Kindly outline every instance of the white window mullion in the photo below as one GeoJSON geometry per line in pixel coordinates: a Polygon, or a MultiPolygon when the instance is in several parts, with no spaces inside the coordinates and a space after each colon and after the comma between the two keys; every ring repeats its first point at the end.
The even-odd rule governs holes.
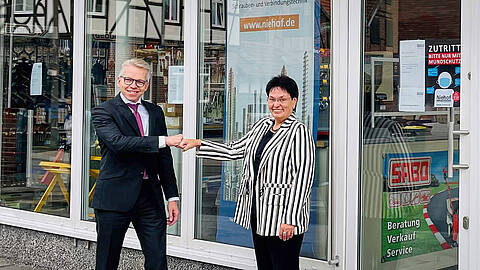
{"type": "MultiPolygon", "coordinates": [[[[183,109],[184,115],[188,115],[188,117],[183,117],[184,136],[188,138],[196,138],[197,118],[197,94],[198,80],[197,76],[198,72],[198,20],[198,1],[191,1],[185,6],[184,35],[184,49],[185,53],[184,62],[184,91],[190,91],[184,93],[184,105],[183,109]]],[[[196,169],[196,160],[195,151],[188,151],[183,153],[182,180],[183,178],[182,193],[182,211],[181,238],[184,243],[189,247],[194,238],[195,226],[195,212],[196,204],[195,193],[196,169]]]]}
{"type": "MultiPolygon", "coordinates": [[[[340,96],[334,96],[333,101],[338,111],[342,107],[346,108],[342,112],[336,111],[332,120],[333,123],[347,120],[345,126],[341,129],[335,130],[335,136],[341,135],[346,137],[342,148],[347,158],[343,161],[333,158],[338,162],[338,166],[333,165],[332,170],[335,175],[332,195],[334,207],[332,213],[332,258],[339,254],[341,269],[357,269],[358,256],[360,255],[358,248],[359,238],[359,202],[360,140],[361,124],[359,115],[360,111],[361,76],[362,26],[362,1],[351,1],[333,1],[332,11],[333,15],[332,34],[332,53],[333,57],[332,74],[332,81],[335,85],[332,93],[343,92],[340,96]],[[346,100],[348,106],[343,106],[346,100]]],[[[334,148],[332,155],[339,152],[334,148]]]]}
{"type": "Polygon", "coordinates": [[[82,206],[83,160],[83,143],[82,143],[84,131],[83,122],[85,111],[83,94],[85,90],[84,88],[85,50],[85,4],[81,1],[75,1],[74,5],[73,42],[73,66],[72,117],[72,136],[71,159],[71,166],[70,217],[77,228],[81,218],[82,206]]]}

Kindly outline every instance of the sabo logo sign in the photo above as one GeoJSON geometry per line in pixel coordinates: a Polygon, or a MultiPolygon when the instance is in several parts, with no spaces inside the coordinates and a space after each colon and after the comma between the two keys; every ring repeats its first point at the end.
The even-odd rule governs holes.
{"type": "Polygon", "coordinates": [[[390,159],[389,164],[388,186],[391,188],[397,188],[419,186],[426,186],[430,185],[431,181],[431,157],[421,157],[417,158],[394,158],[390,159]]]}

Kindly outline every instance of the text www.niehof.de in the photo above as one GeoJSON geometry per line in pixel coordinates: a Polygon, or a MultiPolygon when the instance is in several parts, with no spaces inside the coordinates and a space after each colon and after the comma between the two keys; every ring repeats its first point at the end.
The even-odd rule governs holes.
{"type": "Polygon", "coordinates": [[[298,13],[293,15],[284,15],[270,16],[260,17],[240,18],[240,32],[261,31],[278,30],[295,29],[299,29],[299,17],[298,13]]]}

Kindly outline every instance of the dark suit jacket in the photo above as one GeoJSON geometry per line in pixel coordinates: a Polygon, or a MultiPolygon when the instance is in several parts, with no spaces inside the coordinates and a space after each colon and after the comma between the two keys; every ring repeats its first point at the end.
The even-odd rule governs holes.
{"type": "Polygon", "coordinates": [[[100,171],[96,184],[95,193],[90,207],[97,209],[124,212],[132,209],[140,193],[144,170],[146,170],[159,206],[164,210],[163,191],[166,199],[178,196],[178,194],[170,147],[158,149],[158,136],[167,136],[167,132],[164,114],[160,107],[146,101],[142,101],[149,114],[149,135],[142,138],[134,116],[130,109],[123,101],[119,94],[116,97],[101,104],[92,110],[92,119],[100,145],[102,157],[100,171]]]}

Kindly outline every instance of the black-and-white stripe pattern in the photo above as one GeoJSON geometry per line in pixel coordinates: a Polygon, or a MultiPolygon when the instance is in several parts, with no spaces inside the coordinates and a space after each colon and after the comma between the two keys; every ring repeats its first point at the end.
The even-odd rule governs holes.
{"type": "Polygon", "coordinates": [[[244,158],[242,180],[240,186],[234,221],[247,229],[250,227],[250,218],[253,195],[250,191],[255,187],[257,213],[257,234],[264,236],[278,236],[280,224],[290,224],[296,226],[294,234],[301,234],[308,230],[311,188],[314,174],[315,150],[313,138],[305,125],[295,119],[293,114],[284,121],[279,129],[265,147],[262,155],[257,178],[256,186],[253,188],[253,167],[255,152],[262,137],[274,125],[274,120],[271,116],[259,120],[247,134],[237,141],[225,144],[202,140],[202,145],[197,153],[198,157],[225,161],[244,158]]]}

